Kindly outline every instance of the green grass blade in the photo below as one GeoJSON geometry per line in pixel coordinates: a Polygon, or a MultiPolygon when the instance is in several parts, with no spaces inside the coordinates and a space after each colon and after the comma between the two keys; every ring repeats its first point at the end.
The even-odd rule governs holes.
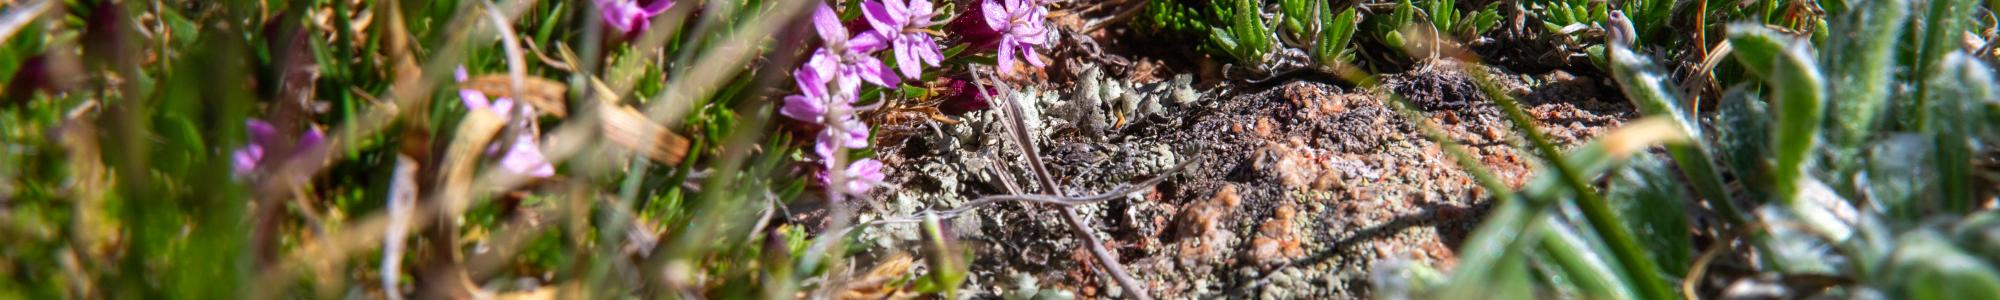
{"type": "Polygon", "coordinates": [[[1577,287],[1583,294],[1579,296],[1584,299],[1634,299],[1631,289],[1634,285],[1621,276],[1597,253],[1590,251],[1595,249],[1590,242],[1568,227],[1553,225],[1561,223],[1549,221],[1553,216],[1544,216],[1540,226],[1535,229],[1544,237],[1538,240],[1538,247],[1568,282],[1577,287]]]}

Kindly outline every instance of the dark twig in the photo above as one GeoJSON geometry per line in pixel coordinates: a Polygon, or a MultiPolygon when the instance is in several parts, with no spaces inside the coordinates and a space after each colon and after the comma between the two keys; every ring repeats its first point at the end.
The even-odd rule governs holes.
{"type": "Polygon", "coordinates": [[[1073,197],[1043,194],[1024,194],[1018,193],[981,197],[961,205],[957,208],[940,211],[930,210],[914,213],[908,216],[893,217],[874,221],[872,224],[911,224],[923,222],[922,216],[927,213],[934,214],[941,219],[949,219],[957,217],[971,211],[998,203],[1013,201],[1034,202],[1055,205],[1066,208],[1071,206],[1091,204],[1121,197],[1155,185],[1163,181],[1169,175],[1179,172],[1197,160],[1188,160],[1151,178],[1135,183],[1123,184],[1110,191],[1090,196],[1073,197]]]}
{"type": "MultiPolygon", "coordinates": [[[[1115,254],[1106,249],[1081,216],[1073,208],[1066,206],[1058,206],[1059,210],[1063,213],[1065,222],[1101,263],[1104,268],[1123,289],[1130,292],[1138,299],[1151,299],[1147,289],[1132,278],[1119,261],[1115,254]]],[[[1011,96],[1001,95],[998,99],[1003,99],[998,108],[1003,112],[1005,124],[1009,133],[1008,137],[1019,147],[1026,158],[1027,162],[1041,184],[1040,188],[1044,193],[1051,194],[1061,193],[1054,180],[1043,163],[1024,123],[1019,102],[1011,96]]],[[[1013,89],[997,78],[989,78],[1004,93],[1013,94],[1013,89]]],[[[978,90],[982,93],[988,93],[983,86],[978,90]]],[[[990,94],[988,99],[994,99],[990,94]]]]}

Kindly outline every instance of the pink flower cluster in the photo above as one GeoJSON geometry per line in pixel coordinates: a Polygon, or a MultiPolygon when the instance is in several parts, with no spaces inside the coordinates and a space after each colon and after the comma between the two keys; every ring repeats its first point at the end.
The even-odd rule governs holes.
{"type": "MultiPolygon", "coordinates": [[[[553,176],[555,169],[542,153],[536,139],[537,124],[534,119],[536,115],[533,106],[504,97],[489,101],[487,96],[478,90],[468,89],[461,89],[459,93],[463,104],[469,111],[490,110],[507,122],[507,128],[498,141],[506,144],[497,143],[489,145],[486,151],[488,155],[501,154],[500,167],[508,171],[521,175],[540,178],[553,176]],[[505,154],[499,153],[505,149],[505,154]]],[[[462,82],[468,78],[464,68],[459,68],[455,74],[456,79],[462,82]]]]}
{"type": "MultiPolygon", "coordinates": [[[[893,90],[904,78],[921,80],[925,66],[936,67],[945,59],[934,28],[945,25],[931,0],[863,0],[861,11],[868,30],[852,34],[831,7],[822,2],[812,16],[813,27],[821,41],[821,47],[814,50],[808,61],[792,73],[801,94],[787,96],[779,113],[787,117],[821,126],[814,149],[830,173],[819,177],[831,190],[850,195],[862,195],[883,182],[882,163],[872,159],[864,159],[845,164],[839,150],[867,148],[870,141],[869,128],[856,117],[856,112],[867,108],[855,106],[864,83],[893,90]],[[896,64],[893,71],[876,55],[888,49],[896,64]]],[[[1033,51],[1047,40],[1047,9],[1037,0],[985,0],[977,10],[985,23],[964,34],[963,42],[985,49],[999,49],[998,61],[1003,69],[1011,69],[1017,57],[1037,67],[1045,65],[1033,51]]]]}

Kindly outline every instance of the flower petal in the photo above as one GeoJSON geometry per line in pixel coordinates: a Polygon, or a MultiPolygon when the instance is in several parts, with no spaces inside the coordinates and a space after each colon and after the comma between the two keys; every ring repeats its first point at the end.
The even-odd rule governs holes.
{"type": "Polygon", "coordinates": [[[1013,53],[1016,47],[1011,46],[1013,43],[1014,38],[1010,36],[1006,36],[1002,38],[1001,46],[998,48],[997,65],[1000,73],[1007,73],[1012,71],[1014,67],[1013,53]]]}
{"type": "Polygon", "coordinates": [[[866,55],[888,47],[887,38],[876,31],[871,30],[856,35],[847,41],[848,52],[852,55],[866,55]]]}
{"type": "Polygon", "coordinates": [[[234,151],[232,155],[233,159],[233,170],[236,175],[240,176],[250,174],[256,169],[264,154],[263,147],[253,144],[234,151]]]}
{"type": "Polygon", "coordinates": [[[536,177],[548,177],[554,174],[553,166],[548,162],[531,135],[524,134],[518,135],[507,154],[503,156],[500,163],[503,168],[519,174],[536,177]]]}
{"type": "Polygon", "coordinates": [[[1000,3],[995,2],[995,0],[982,0],[982,16],[989,28],[1001,32],[1006,32],[1008,27],[1008,10],[1000,3]]]}
{"type": "Polygon", "coordinates": [[[462,89],[459,91],[462,103],[469,111],[472,110],[487,109],[490,105],[488,99],[484,94],[476,90],[470,89],[462,89]]]}
{"type": "Polygon", "coordinates": [[[896,76],[893,70],[888,69],[880,60],[873,57],[864,57],[856,64],[860,69],[862,79],[880,86],[887,88],[895,88],[900,82],[900,77],[896,76]]]}
{"type": "Polygon", "coordinates": [[[1035,67],[1044,67],[1045,63],[1042,61],[1034,50],[1032,46],[1026,45],[1021,45],[1021,50],[1019,50],[1025,60],[1035,67]]]}
{"type": "Polygon", "coordinates": [[[672,0],[651,0],[650,2],[645,4],[643,7],[644,12],[649,16],[657,15],[671,8],[676,2],[672,0]]]}
{"type": "Polygon", "coordinates": [[[796,95],[784,97],[784,105],[780,111],[781,114],[794,119],[817,124],[820,120],[821,116],[825,113],[826,108],[821,100],[806,96],[796,95]]]}
{"type": "Polygon", "coordinates": [[[295,144],[294,151],[301,152],[319,146],[325,142],[325,134],[321,129],[315,126],[310,128],[304,133],[300,137],[295,144]]]}
{"type": "MultiPolygon", "coordinates": [[[[890,32],[899,31],[902,23],[895,20],[892,12],[886,7],[882,3],[870,1],[871,2],[863,2],[861,6],[864,19],[870,24],[875,31],[890,32]]],[[[887,1],[894,2],[892,0],[887,1]]]]}
{"type": "Polygon", "coordinates": [[[899,41],[893,49],[893,55],[897,62],[897,66],[904,75],[911,79],[917,79],[921,76],[920,63],[920,59],[911,52],[916,45],[907,42],[899,41]]]}
{"type": "Polygon", "coordinates": [[[492,106],[493,112],[504,119],[508,119],[513,116],[513,111],[515,102],[511,98],[504,97],[493,100],[492,106]]]}
{"type": "Polygon", "coordinates": [[[820,3],[812,18],[815,29],[821,39],[829,44],[839,44],[834,42],[847,40],[848,32],[832,8],[824,3],[820,3]]]}
{"type": "Polygon", "coordinates": [[[246,120],[246,131],[248,134],[248,144],[256,146],[266,146],[276,142],[280,139],[279,132],[275,126],[264,120],[253,118],[246,120]]]}

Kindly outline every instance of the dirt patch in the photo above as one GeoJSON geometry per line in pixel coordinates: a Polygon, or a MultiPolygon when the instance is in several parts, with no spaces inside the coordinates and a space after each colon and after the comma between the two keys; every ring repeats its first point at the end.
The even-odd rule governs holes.
{"type": "MultiPolygon", "coordinates": [[[[1328,82],[1292,81],[1229,95],[1205,95],[1183,104],[1136,89],[1139,99],[1157,99],[1158,112],[1136,111],[1098,132],[1084,112],[1117,113],[1116,101],[1085,100],[1077,84],[1064,84],[1028,102],[1038,146],[1068,194],[1096,194],[1133,179],[1156,174],[1187,158],[1201,160],[1147,192],[1078,208],[1136,276],[1151,286],[1153,295],[1167,299],[1224,296],[1356,298],[1369,296],[1368,273],[1377,262],[1399,259],[1448,268],[1456,258],[1455,249],[1485,207],[1485,193],[1432,142],[1428,142],[1380,99],[1362,91],[1328,82]]],[[[955,232],[975,249],[974,276],[966,289],[996,294],[1019,289],[1017,276],[1033,277],[1041,289],[1062,289],[1087,297],[1115,296],[1116,285],[1101,279],[1090,256],[1049,207],[1008,202],[950,222],[955,232]]],[[[953,207],[971,198],[1002,193],[1001,177],[1030,185],[1015,151],[994,138],[990,112],[973,112],[957,125],[941,125],[911,133],[903,147],[883,154],[897,171],[891,178],[902,190],[880,198],[887,215],[953,207]]],[[[1385,76],[1382,88],[1402,94],[1500,176],[1519,186],[1531,174],[1530,156],[1512,145],[1519,139],[1497,109],[1459,70],[1457,62],[1441,62],[1385,76]]],[[[1501,77],[1502,86],[1529,104],[1531,112],[1557,141],[1572,145],[1585,140],[1634,116],[1622,99],[1605,99],[1597,84],[1560,73],[1525,75],[1489,68],[1501,77]]],[[[916,237],[908,229],[882,228],[865,235],[883,245],[910,244],[916,237]]],[[[1087,82],[1092,74],[1066,74],[1087,82]]]]}

